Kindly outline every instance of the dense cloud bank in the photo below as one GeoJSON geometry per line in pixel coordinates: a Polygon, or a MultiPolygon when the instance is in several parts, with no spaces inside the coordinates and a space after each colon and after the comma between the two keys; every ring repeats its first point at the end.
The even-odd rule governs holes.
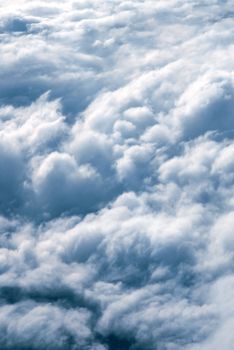
{"type": "Polygon", "coordinates": [[[0,6],[0,45],[1,55],[0,90],[0,348],[13,350],[204,350],[233,349],[234,306],[233,299],[234,277],[234,67],[233,55],[234,45],[233,0],[192,1],[178,0],[137,0],[133,1],[111,0],[37,0],[2,0],[0,6]]]}

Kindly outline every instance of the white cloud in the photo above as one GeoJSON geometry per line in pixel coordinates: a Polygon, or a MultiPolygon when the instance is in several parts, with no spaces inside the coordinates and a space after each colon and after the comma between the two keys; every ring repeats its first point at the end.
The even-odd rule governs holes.
{"type": "Polygon", "coordinates": [[[232,304],[233,262],[234,162],[233,71],[233,13],[231,0],[198,1],[170,0],[157,1],[57,0],[20,1],[14,2],[2,0],[0,6],[1,69],[0,74],[0,230],[0,347],[4,349],[36,349],[154,350],[232,349],[233,308],[232,304]]]}

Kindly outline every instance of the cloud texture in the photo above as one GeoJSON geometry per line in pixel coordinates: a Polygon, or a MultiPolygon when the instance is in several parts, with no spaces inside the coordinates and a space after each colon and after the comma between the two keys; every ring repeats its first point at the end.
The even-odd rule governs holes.
{"type": "Polygon", "coordinates": [[[234,285],[234,121],[233,0],[192,1],[178,0],[129,0],[69,0],[1,1],[0,5],[0,41],[1,59],[0,82],[0,348],[4,350],[187,350],[232,350],[234,317],[233,289],[234,285]]]}

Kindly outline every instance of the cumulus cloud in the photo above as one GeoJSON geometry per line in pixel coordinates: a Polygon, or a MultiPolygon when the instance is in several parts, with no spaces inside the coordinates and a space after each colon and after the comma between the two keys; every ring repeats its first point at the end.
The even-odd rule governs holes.
{"type": "Polygon", "coordinates": [[[18,1],[13,3],[3,0],[0,5],[1,70],[0,75],[0,343],[0,349],[137,350],[195,350],[232,349],[234,320],[232,296],[233,285],[234,151],[233,137],[234,133],[233,13],[231,0],[196,1],[172,0],[155,1],[59,0],[18,1]]]}

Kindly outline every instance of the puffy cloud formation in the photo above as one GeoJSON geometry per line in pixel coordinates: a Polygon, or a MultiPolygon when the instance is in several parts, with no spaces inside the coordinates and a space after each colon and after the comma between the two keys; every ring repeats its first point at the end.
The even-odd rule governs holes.
{"type": "Polygon", "coordinates": [[[233,349],[234,304],[232,298],[234,283],[234,119],[233,0],[159,0],[130,1],[86,0],[20,0],[11,2],[2,0],[0,6],[0,37],[1,59],[0,82],[0,349],[39,350],[204,350],[233,349]]]}

